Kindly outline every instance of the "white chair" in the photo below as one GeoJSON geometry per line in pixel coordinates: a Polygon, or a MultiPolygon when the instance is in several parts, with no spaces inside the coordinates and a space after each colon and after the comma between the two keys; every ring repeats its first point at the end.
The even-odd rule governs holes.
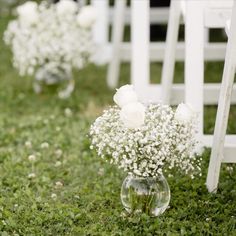
{"type": "Polygon", "coordinates": [[[228,41],[226,53],[222,83],[218,105],[217,115],[214,134],[213,143],[209,166],[207,178],[207,187],[209,192],[216,192],[217,190],[218,183],[220,171],[221,163],[235,163],[236,161],[235,155],[236,151],[236,143],[225,143],[226,130],[228,121],[230,106],[231,97],[233,88],[234,79],[236,68],[236,1],[233,7],[231,19],[231,24],[230,29],[226,29],[226,32],[229,31],[228,36],[228,41]]]}
{"type": "MultiPolygon", "coordinates": [[[[150,84],[150,70],[149,65],[152,51],[149,36],[150,14],[149,1],[131,0],[131,38],[132,42],[131,59],[131,81],[142,101],[147,102],[151,101],[158,102],[163,98],[166,103],[166,99],[162,95],[166,95],[170,98],[171,93],[170,104],[177,104],[183,101],[190,103],[199,114],[199,138],[205,146],[211,146],[213,136],[203,134],[203,110],[204,104],[217,104],[220,88],[220,84],[204,84],[204,60],[224,60],[225,54],[225,43],[206,43],[206,28],[224,27],[226,19],[230,18],[232,1],[203,0],[199,1],[190,1],[186,0],[178,1],[172,0],[169,18],[166,50],[163,71],[162,85],[150,84]],[[177,37],[181,16],[184,16],[185,26],[185,84],[172,85],[173,79],[174,64],[176,60],[176,54],[177,37]]],[[[116,77],[115,82],[112,79],[110,85],[116,84],[118,80],[118,72],[120,43],[118,39],[117,44],[118,60],[115,54],[108,71],[110,76],[116,77]],[[116,60],[117,60],[113,70],[111,65],[116,60]]],[[[121,0],[123,4],[117,0],[120,5],[120,16],[125,6],[125,0],[121,0]]],[[[235,135],[230,135],[225,138],[230,142],[236,141],[235,135]]],[[[236,96],[233,96],[231,101],[236,102],[236,96]]]]}
{"type": "MultiPolygon", "coordinates": [[[[224,28],[227,19],[230,19],[233,1],[206,0],[198,1],[191,1],[183,0],[181,1],[171,1],[171,13],[169,19],[167,38],[167,44],[162,74],[162,101],[165,103],[173,103],[176,99],[176,93],[175,86],[173,86],[173,79],[175,59],[175,46],[177,42],[177,39],[180,15],[184,16],[185,26],[185,84],[181,91],[182,93],[184,90],[184,101],[192,105],[199,114],[199,137],[204,146],[212,146],[212,135],[204,135],[203,130],[203,112],[204,104],[217,104],[220,88],[220,84],[204,84],[204,58],[206,61],[206,54],[211,60],[224,59],[225,51],[225,44],[219,43],[215,44],[209,43],[205,43],[204,35],[206,29],[213,28],[224,28]]],[[[226,138],[229,142],[236,141],[236,135],[231,135],[226,138]]],[[[232,102],[236,103],[236,93],[232,98],[232,102]]]]}
{"type": "MultiPolygon", "coordinates": [[[[131,13],[130,7],[126,6],[128,0],[115,0],[115,6],[109,6],[109,0],[91,0],[91,4],[98,9],[98,18],[94,28],[93,35],[94,39],[98,46],[97,49],[97,53],[94,58],[94,62],[97,64],[105,64],[109,63],[111,68],[108,72],[108,79],[107,79],[109,87],[115,88],[118,82],[119,73],[120,65],[119,61],[130,62],[131,54],[131,45],[129,42],[125,43],[122,43],[123,31],[125,25],[130,25],[131,13]],[[109,28],[112,24],[112,42],[109,42],[109,28]]],[[[167,7],[153,8],[150,13],[150,22],[155,23],[166,24],[168,20],[168,13],[169,9],[167,7]]],[[[153,52],[151,55],[151,59],[159,61],[163,61],[164,49],[164,43],[158,43],[152,46],[153,48],[153,52]]],[[[182,46],[178,57],[180,57],[182,61],[184,55],[182,46]]],[[[88,0],[80,0],[81,5],[85,4],[88,0]]]]}

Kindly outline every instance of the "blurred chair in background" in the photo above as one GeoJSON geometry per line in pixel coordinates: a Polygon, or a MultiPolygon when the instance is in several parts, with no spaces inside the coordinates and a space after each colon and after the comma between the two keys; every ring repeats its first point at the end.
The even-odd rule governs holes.
{"type": "MultiPolygon", "coordinates": [[[[159,40],[165,41],[166,37],[166,27],[162,25],[156,24],[151,24],[150,31],[150,41],[161,41],[159,40]]],[[[157,8],[157,7],[161,9],[162,8],[166,8],[170,6],[170,0],[150,0],[150,7],[153,8],[157,8]]]]}
{"type": "MultiPolygon", "coordinates": [[[[131,5],[129,8],[127,5],[127,0],[115,0],[115,4],[114,9],[112,26],[111,49],[111,56],[110,61],[108,66],[107,77],[107,82],[109,87],[113,88],[117,87],[120,73],[120,63],[123,61],[128,62],[132,61],[131,57],[132,41],[132,36],[131,37],[131,43],[123,42],[124,30],[125,25],[130,25],[132,34],[133,26],[132,17],[133,19],[133,6],[135,3],[135,1],[131,0],[131,5]]],[[[161,39],[161,34],[166,34],[161,25],[167,25],[168,17],[169,6],[169,1],[157,0],[150,1],[140,1],[140,4],[148,5],[148,11],[150,10],[150,17],[149,28],[151,22],[151,39],[156,41],[157,37],[161,39]],[[153,7],[150,9],[150,4],[153,7]]],[[[151,61],[163,61],[165,42],[152,42],[150,46],[151,55],[150,56],[151,61]]],[[[145,13],[143,10],[138,13],[141,19],[145,13]]],[[[182,51],[180,56],[182,60],[184,55],[183,48],[179,50],[182,51]]],[[[150,30],[144,34],[148,33],[148,39],[150,30]]],[[[140,34],[141,37],[141,31],[140,34]]]]}
{"type": "MultiPolygon", "coordinates": [[[[213,28],[223,28],[225,24],[226,19],[230,17],[231,11],[232,1],[202,0],[204,1],[171,1],[171,5],[169,17],[167,39],[161,85],[150,83],[150,61],[158,61],[161,53],[160,48],[160,43],[150,43],[150,22],[152,22],[152,17],[159,15],[152,15],[150,8],[149,1],[131,0],[131,81],[135,88],[140,98],[144,102],[160,102],[161,98],[166,103],[177,104],[184,101],[191,104],[195,110],[199,113],[199,137],[206,146],[212,146],[212,135],[204,135],[203,130],[203,110],[204,104],[210,105],[217,104],[219,93],[220,84],[204,84],[204,60],[210,60],[217,61],[224,60],[225,52],[225,43],[209,43],[206,34],[206,29],[213,28]],[[180,59],[181,53],[185,62],[185,84],[179,84],[172,86],[175,60],[180,59]],[[178,35],[181,18],[183,18],[185,25],[185,44],[178,42],[178,35]]],[[[107,82],[109,86],[114,88],[118,83],[120,64],[122,53],[122,42],[124,23],[124,14],[126,7],[126,0],[117,0],[116,2],[113,29],[113,36],[112,41],[113,45],[112,58],[108,68],[107,82]]],[[[226,136],[230,141],[234,140],[236,136],[226,136]]],[[[232,100],[236,103],[236,95],[232,100]]],[[[164,49],[165,43],[161,45],[164,49]]]]}

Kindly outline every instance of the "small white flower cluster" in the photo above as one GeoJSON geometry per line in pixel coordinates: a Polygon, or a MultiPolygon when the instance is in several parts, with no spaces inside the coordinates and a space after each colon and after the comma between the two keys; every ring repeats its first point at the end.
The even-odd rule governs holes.
{"type": "Polygon", "coordinates": [[[95,148],[99,156],[109,162],[115,164],[120,168],[132,175],[143,177],[151,177],[160,175],[164,169],[172,169],[176,167],[185,174],[189,174],[192,177],[201,170],[200,165],[201,159],[197,156],[195,151],[198,144],[196,137],[196,128],[195,121],[196,116],[190,107],[184,104],[180,104],[175,112],[169,105],[151,104],[145,107],[138,101],[132,86],[126,85],[119,89],[114,97],[114,100],[118,106],[114,106],[104,112],[104,114],[96,119],[90,130],[90,134],[92,141],[91,149],[95,148]]]}
{"type": "Polygon", "coordinates": [[[96,14],[95,9],[91,6],[86,6],[79,8],[77,3],[72,0],[62,0],[56,4],[49,4],[45,2],[38,4],[32,1],[29,1],[17,8],[18,18],[10,22],[4,35],[4,39],[7,45],[11,46],[13,54],[13,64],[19,71],[20,75],[33,75],[39,67],[46,66],[46,70],[55,73],[59,70],[62,70],[70,73],[73,68],[83,68],[86,62],[90,61],[95,49],[95,46],[92,39],[92,27],[96,20],[96,14]]]}

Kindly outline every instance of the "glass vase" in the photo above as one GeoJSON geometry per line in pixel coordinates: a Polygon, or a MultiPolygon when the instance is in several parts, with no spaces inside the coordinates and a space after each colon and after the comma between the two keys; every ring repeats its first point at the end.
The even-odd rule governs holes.
{"type": "Polygon", "coordinates": [[[37,69],[35,76],[35,79],[33,85],[34,91],[37,93],[41,93],[43,90],[44,86],[57,85],[58,87],[58,97],[64,99],[69,97],[74,90],[74,85],[75,85],[73,76],[71,70],[66,70],[62,68],[53,68],[49,66],[45,65],[37,69]]]}
{"type": "Polygon", "coordinates": [[[162,175],[158,177],[149,177],[145,178],[139,177],[127,176],[124,181],[122,185],[121,192],[121,200],[124,207],[129,213],[146,213],[146,214],[154,217],[158,216],[164,212],[167,208],[169,204],[170,200],[170,191],[169,186],[164,176],[162,175]]]}

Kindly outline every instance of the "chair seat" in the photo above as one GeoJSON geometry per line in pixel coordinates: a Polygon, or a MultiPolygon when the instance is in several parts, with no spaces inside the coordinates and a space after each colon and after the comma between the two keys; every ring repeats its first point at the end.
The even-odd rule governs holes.
{"type": "Polygon", "coordinates": [[[232,0],[208,0],[207,3],[207,7],[212,8],[221,8],[219,9],[227,8],[231,8],[232,10],[233,4],[234,1],[232,0]]]}
{"type": "Polygon", "coordinates": [[[204,13],[204,21],[205,27],[210,28],[225,28],[225,22],[229,20],[231,16],[232,12],[232,8],[222,8],[224,9],[216,8],[207,8],[204,13]]]}

